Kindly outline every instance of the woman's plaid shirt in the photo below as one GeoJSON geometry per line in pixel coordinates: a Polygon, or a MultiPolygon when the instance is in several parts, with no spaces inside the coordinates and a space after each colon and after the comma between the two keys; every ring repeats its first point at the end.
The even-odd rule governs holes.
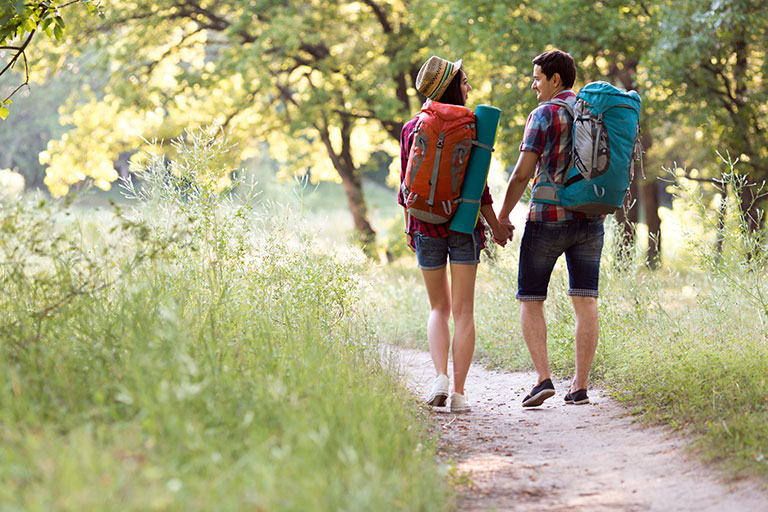
{"type": "MultiPolygon", "coordinates": [[[[439,224],[434,224],[422,221],[412,216],[409,216],[409,223],[406,232],[411,235],[416,231],[426,236],[438,238],[447,238],[450,231],[449,223],[439,224]]],[[[404,182],[407,166],[408,158],[413,141],[415,132],[415,128],[418,118],[414,118],[403,126],[400,137],[401,157],[401,162],[400,183],[404,182]]],[[[475,230],[481,232],[481,247],[485,247],[485,225],[479,217],[475,230]]],[[[481,205],[493,203],[487,184],[481,198],[481,205]]],[[[397,198],[400,205],[405,207],[405,196],[399,188],[397,198]]]]}
{"type": "MultiPolygon", "coordinates": [[[[540,173],[547,172],[555,183],[563,183],[564,174],[570,166],[570,148],[572,144],[572,121],[566,109],[556,105],[539,105],[528,117],[523,138],[518,150],[534,152],[539,156],[533,186],[537,184],[543,179],[540,173]]],[[[531,201],[528,214],[527,221],[563,221],[573,219],[587,218],[584,213],[568,210],[560,206],[531,201]]],[[[554,98],[566,100],[575,97],[575,92],[568,90],[557,94],[554,98]]]]}

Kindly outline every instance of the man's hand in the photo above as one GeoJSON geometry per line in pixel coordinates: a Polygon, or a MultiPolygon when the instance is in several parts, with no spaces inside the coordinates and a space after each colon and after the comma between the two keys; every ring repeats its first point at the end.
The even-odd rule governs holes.
{"type": "Polygon", "coordinates": [[[508,229],[509,233],[508,237],[508,241],[512,241],[514,232],[514,225],[513,225],[510,223],[503,223],[508,229]]]}
{"type": "Polygon", "coordinates": [[[508,241],[511,237],[510,225],[505,224],[501,223],[494,223],[491,227],[494,242],[503,247],[505,246],[508,241]]]}

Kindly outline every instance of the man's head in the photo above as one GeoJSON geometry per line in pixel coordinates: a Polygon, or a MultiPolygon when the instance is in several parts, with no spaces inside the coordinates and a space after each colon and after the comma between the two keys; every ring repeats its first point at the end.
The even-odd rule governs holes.
{"type": "Polygon", "coordinates": [[[576,70],[574,59],[568,53],[558,50],[553,50],[541,54],[533,59],[534,69],[534,79],[532,87],[537,93],[537,99],[540,101],[548,101],[561,91],[569,89],[573,86],[575,80],[576,70]]]}

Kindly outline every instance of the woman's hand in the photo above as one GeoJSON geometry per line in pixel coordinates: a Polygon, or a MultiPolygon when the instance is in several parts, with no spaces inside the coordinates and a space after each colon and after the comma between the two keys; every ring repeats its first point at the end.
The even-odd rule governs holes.
{"type": "Polygon", "coordinates": [[[510,241],[513,239],[514,227],[511,222],[508,215],[502,215],[500,214],[497,219],[497,222],[501,225],[506,226],[508,230],[508,240],[510,241]]]}
{"type": "Polygon", "coordinates": [[[406,239],[407,245],[410,251],[415,253],[415,245],[412,237],[410,233],[406,233],[406,239]]]}
{"type": "Polygon", "coordinates": [[[504,224],[499,222],[491,223],[491,229],[493,237],[494,242],[503,247],[506,245],[507,241],[511,239],[512,234],[510,228],[515,229],[510,225],[504,224]]]}

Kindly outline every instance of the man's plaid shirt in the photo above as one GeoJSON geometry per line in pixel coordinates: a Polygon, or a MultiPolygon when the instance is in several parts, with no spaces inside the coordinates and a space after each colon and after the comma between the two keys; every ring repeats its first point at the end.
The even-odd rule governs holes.
{"type": "MultiPolygon", "coordinates": [[[[547,172],[555,183],[563,183],[565,173],[571,165],[570,158],[570,148],[572,144],[572,121],[566,109],[556,105],[539,105],[528,117],[523,138],[518,150],[534,152],[539,156],[533,186],[543,180],[541,173],[547,172]]],[[[528,214],[527,221],[563,221],[573,219],[587,218],[585,214],[569,210],[559,206],[531,201],[528,214]]],[[[568,90],[557,94],[554,98],[570,101],[575,97],[575,92],[568,90]]]]}

